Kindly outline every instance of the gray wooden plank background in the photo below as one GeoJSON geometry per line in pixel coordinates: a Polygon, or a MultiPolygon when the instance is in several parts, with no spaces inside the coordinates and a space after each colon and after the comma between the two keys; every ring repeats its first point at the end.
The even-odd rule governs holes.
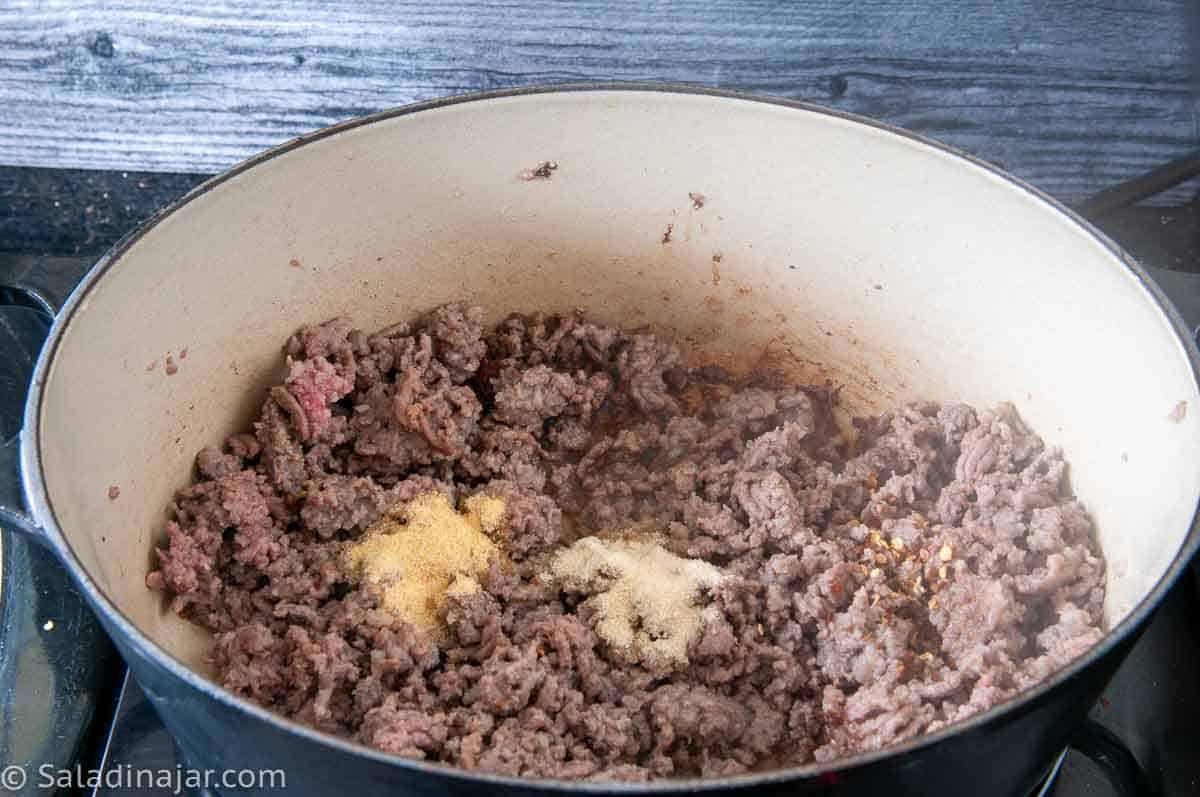
{"type": "Polygon", "coordinates": [[[292,136],[348,117],[420,99],[496,87],[598,79],[664,80],[736,88],[810,100],[893,122],[937,137],[1000,164],[1070,202],[1197,147],[1200,136],[1200,103],[1194,90],[1195,0],[1054,0],[890,0],[783,2],[724,0],[675,0],[669,3],[511,1],[485,4],[452,0],[404,1],[232,0],[191,4],[165,0],[7,0],[0,8],[0,164],[211,173],[292,136]]]}

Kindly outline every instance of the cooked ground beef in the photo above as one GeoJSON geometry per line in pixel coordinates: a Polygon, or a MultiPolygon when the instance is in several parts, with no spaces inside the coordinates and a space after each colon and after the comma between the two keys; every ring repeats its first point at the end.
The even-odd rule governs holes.
{"type": "Polygon", "coordinates": [[[1069,492],[1062,455],[1042,442],[1007,404],[982,412],[961,404],[917,404],[856,421],[853,441],[838,433],[830,392],[795,386],[769,373],[736,380],[718,367],[688,368],[677,348],[653,336],[599,325],[582,318],[515,314],[486,331],[481,310],[449,304],[418,321],[366,335],[343,318],[303,329],[286,343],[289,376],[268,395],[255,427],[197,455],[198,479],[178,492],[148,586],[169,595],[176,612],[214,632],[212,661],[226,688],[304,723],[401,755],[519,776],[634,780],[733,773],[837,758],[927,732],[994,705],[1046,677],[1101,638],[1105,567],[1087,513],[1069,492]],[[546,559],[583,536],[636,525],[660,529],[659,542],[676,556],[704,559],[728,574],[709,596],[717,616],[690,642],[686,665],[671,668],[633,661],[603,641],[585,598],[545,579],[546,559]],[[479,493],[504,498],[510,514],[504,552],[479,579],[482,590],[449,596],[440,640],[382,609],[377,588],[352,583],[340,553],[390,508],[436,489],[456,499],[479,493]]]}

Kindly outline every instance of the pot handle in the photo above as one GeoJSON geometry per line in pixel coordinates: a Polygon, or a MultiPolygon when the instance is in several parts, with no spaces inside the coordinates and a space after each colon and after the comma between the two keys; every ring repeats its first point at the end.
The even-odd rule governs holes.
{"type": "Polygon", "coordinates": [[[1116,794],[1126,797],[1148,797],[1153,794],[1147,776],[1130,750],[1111,730],[1089,718],[1073,735],[1069,744],[1071,749],[1084,755],[1099,767],[1116,794]]]}
{"type": "MultiPolygon", "coordinates": [[[[26,510],[22,495],[20,468],[20,448],[21,426],[25,399],[38,355],[49,330],[51,321],[46,312],[31,304],[0,303],[0,527],[23,532],[44,543],[44,535],[26,510]]],[[[0,292],[0,301],[6,298],[4,292],[0,292]]]]}

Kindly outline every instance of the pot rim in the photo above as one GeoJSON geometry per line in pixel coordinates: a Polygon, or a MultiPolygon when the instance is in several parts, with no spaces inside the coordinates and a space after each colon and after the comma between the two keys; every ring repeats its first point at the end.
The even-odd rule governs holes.
{"type": "Polygon", "coordinates": [[[1032,185],[975,156],[922,135],[874,119],[806,102],[748,92],[669,83],[616,81],[540,85],[463,94],[414,103],[351,119],[302,135],[257,154],[212,177],[158,211],[125,236],[96,261],[59,310],[36,364],[25,406],[21,439],[21,466],[24,494],[37,524],[90,603],[135,647],[159,666],[212,699],[308,741],[383,764],[470,783],[599,794],[633,794],[715,790],[814,778],[824,774],[861,768],[936,745],[963,733],[980,729],[1010,714],[1026,710],[1115,650],[1121,642],[1145,622],[1200,547],[1200,507],[1194,510],[1188,534],[1162,577],[1103,639],[1086,653],[1035,686],[983,712],[888,747],[831,761],[717,778],[667,779],[643,783],[603,782],[524,778],[469,771],[447,764],[420,761],[385,752],[301,724],[237,696],[188,667],[149,638],[108,599],[81,564],[60,529],[46,487],[40,450],[42,404],[46,379],[64,333],[91,290],[151,228],[192,201],[255,166],[303,146],[352,129],[424,111],[463,104],[534,95],[585,92],[614,92],[680,94],[770,105],[826,116],[885,132],[983,170],[1039,201],[1050,211],[1082,229],[1114,255],[1141,284],[1167,318],[1191,365],[1193,381],[1200,385],[1200,351],[1180,315],[1146,271],[1115,242],[1072,209],[1032,185]]]}

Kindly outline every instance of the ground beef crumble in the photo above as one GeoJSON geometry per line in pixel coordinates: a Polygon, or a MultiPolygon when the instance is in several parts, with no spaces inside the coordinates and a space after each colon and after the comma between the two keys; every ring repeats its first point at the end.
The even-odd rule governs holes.
{"type": "Polygon", "coordinates": [[[857,437],[847,442],[832,421],[830,391],[798,388],[770,375],[735,381],[719,368],[687,368],[679,350],[651,335],[598,325],[581,316],[512,315],[488,331],[479,308],[447,304],[417,321],[366,334],[342,318],[302,329],[286,343],[288,377],[271,391],[253,428],[197,455],[198,480],[178,492],[148,586],[167,595],[175,612],[215,633],[211,659],[226,688],[304,723],[400,755],[511,775],[625,780],[722,775],[829,759],[890,744],[986,709],[1044,678],[1100,639],[1105,571],[1089,517],[1069,491],[1062,456],[1032,432],[1009,404],[981,412],[961,404],[916,404],[855,422],[857,437]],[[661,530],[661,544],[677,556],[703,558],[728,574],[711,596],[720,616],[690,642],[686,666],[651,671],[607,648],[580,600],[541,578],[547,556],[587,534],[641,523],[661,530]],[[476,593],[450,595],[445,612],[446,638],[437,641],[381,608],[379,593],[350,583],[340,553],[391,507],[436,489],[458,500],[481,492],[504,499],[511,512],[502,561],[493,561],[476,593]]]}

